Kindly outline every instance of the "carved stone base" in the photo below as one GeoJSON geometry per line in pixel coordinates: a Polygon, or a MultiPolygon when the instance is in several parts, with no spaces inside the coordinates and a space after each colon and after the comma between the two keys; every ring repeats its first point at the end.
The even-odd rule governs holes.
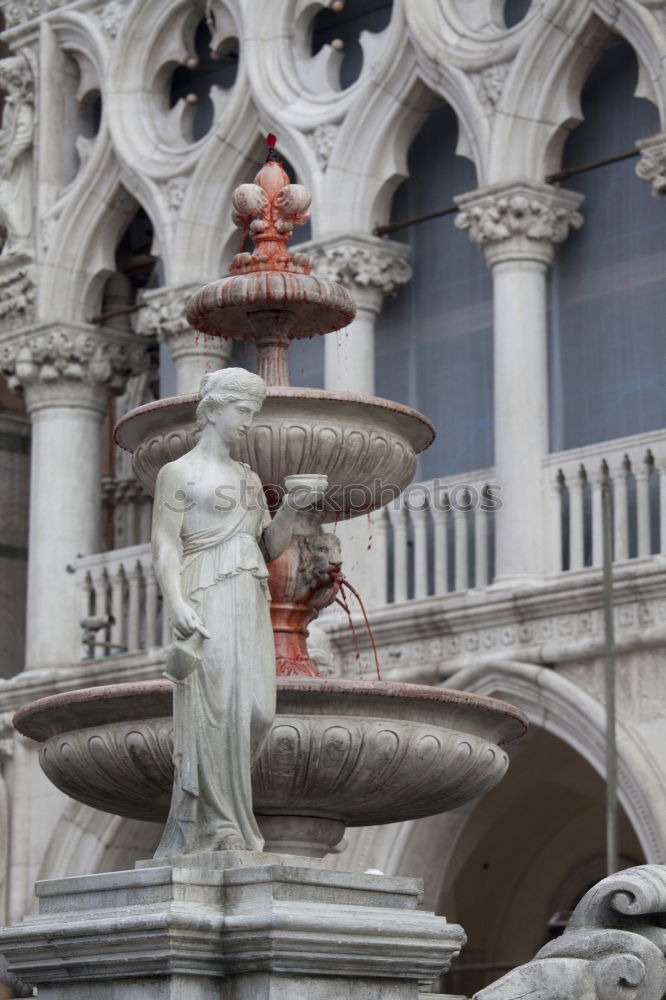
{"type": "Polygon", "coordinates": [[[420,986],[433,981],[465,943],[462,928],[421,909],[422,882],[417,879],[334,872],[323,868],[273,864],[250,866],[199,868],[150,867],[139,870],[37,882],[40,912],[18,926],[0,930],[0,946],[13,970],[38,987],[40,1000],[257,1000],[285,1000],[307,996],[309,1000],[417,1000],[420,986]]]}

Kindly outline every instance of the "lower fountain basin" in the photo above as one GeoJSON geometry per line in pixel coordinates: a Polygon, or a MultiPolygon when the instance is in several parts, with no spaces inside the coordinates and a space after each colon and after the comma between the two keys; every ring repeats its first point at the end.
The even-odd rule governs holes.
{"type": "MultiPolygon", "coordinates": [[[[417,818],[454,809],[493,788],[506,772],[509,760],[501,745],[520,737],[528,726],[523,712],[506,703],[467,693],[418,685],[356,680],[279,679],[277,713],[267,744],[253,773],[253,804],[268,850],[322,857],[339,843],[346,826],[365,826],[417,818]]],[[[49,779],[64,793],[92,807],[126,817],[163,822],[168,812],[173,777],[172,754],[172,685],[164,680],[85,689],[48,697],[22,707],[13,720],[20,733],[42,743],[39,762],[49,779]]]]}
{"type": "MultiPolygon", "coordinates": [[[[232,457],[249,465],[259,476],[264,486],[281,488],[287,474],[326,473],[329,481],[327,521],[363,514],[389,502],[411,482],[416,468],[416,454],[427,448],[434,438],[433,426],[423,415],[408,407],[382,399],[347,392],[287,387],[270,387],[264,404],[248,433],[233,450],[232,457]]],[[[115,428],[115,440],[122,448],[133,453],[132,464],[136,476],[148,492],[153,495],[159,468],[190,450],[199,438],[194,417],[198,396],[193,394],[165,399],[139,407],[123,417],[115,428]]]]}

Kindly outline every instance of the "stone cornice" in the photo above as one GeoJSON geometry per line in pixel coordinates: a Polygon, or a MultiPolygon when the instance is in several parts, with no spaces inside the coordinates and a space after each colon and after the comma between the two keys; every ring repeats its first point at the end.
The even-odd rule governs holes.
{"type": "Polygon", "coordinates": [[[380,311],[384,297],[394,295],[400,287],[412,278],[412,269],[408,261],[409,245],[362,234],[339,234],[297,245],[299,252],[306,252],[312,260],[314,272],[321,278],[343,284],[357,301],[358,306],[380,311]]]}
{"type": "Polygon", "coordinates": [[[660,133],[635,143],[642,154],[636,168],[636,175],[651,185],[651,190],[654,197],[666,197],[666,133],[660,133]]]}
{"type": "Polygon", "coordinates": [[[534,261],[547,267],[551,262],[555,246],[566,239],[571,229],[580,228],[584,219],[577,210],[584,197],[580,194],[533,181],[522,180],[511,183],[497,184],[459,196],[454,200],[460,211],[455,220],[456,228],[468,231],[470,240],[484,251],[489,266],[511,260],[534,261]]]}
{"type": "Polygon", "coordinates": [[[0,370],[7,375],[10,388],[25,391],[27,408],[31,412],[50,406],[82,406],[103,413],[106,408],[109,394],[119,394],[124,390],[128,376],[139,372],[147,362],[146,345],[137,336],[116,330],[71,322],[58,322],[25,328],[0,340],[0,370]]]}

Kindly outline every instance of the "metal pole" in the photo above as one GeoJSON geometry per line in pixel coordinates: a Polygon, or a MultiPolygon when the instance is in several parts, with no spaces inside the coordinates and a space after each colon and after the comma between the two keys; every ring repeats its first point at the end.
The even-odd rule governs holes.
{"type": "Polygon", "coordinates": [[[606,838],[607,872],[610,876],[619,869],[618,833],[616,715],[615,650],[612,560],[613,555],[612,514],[610,484],[606,478],[602,486],[603,560],[603,587],[605,643],[606,647],[605,660],[606,745],[606,838]]]}

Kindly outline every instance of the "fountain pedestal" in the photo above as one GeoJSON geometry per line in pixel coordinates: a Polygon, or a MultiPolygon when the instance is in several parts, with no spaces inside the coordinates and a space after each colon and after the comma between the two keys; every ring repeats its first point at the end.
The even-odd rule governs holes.
{"type": "Polygon", "coordinates": [[[37,882],[40,912],[17,927],[0,930],[0,948],[19,977],[38,986],[41,1000],[280,1000],[417,1000],[420,986],[433,981],[458,952],[464,941],[463,929],[421,908],[422,880],[330,871],[313,860],[246,852],[220,852],[198,860],[211,867],[178,867],[153,864],[136,870],[37,882]]]}

